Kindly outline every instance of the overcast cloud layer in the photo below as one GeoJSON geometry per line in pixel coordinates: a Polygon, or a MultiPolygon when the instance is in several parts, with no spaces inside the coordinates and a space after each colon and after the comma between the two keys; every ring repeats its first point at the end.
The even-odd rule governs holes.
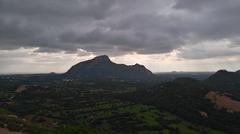
{"type": "Polygon", "coordinates": [[[0,50],[8,50],[13,51],[22,47],[27,48],[34,49],[33,53],[44,52],[48,53],[52,52],[56,53],[63,52],[73,54],[88,53],[95,55],[104,54],[109,54],[112,56],[118,56],[131,53],[146,54],[166,54],[174,51],[178,51],[177,57],[184,59],[197,60],[230,56],[234,56],[238,57],[240,54],[240,26],[239,28],[240,20],[240,0],[142,0],[0,0],[0,50]]]}

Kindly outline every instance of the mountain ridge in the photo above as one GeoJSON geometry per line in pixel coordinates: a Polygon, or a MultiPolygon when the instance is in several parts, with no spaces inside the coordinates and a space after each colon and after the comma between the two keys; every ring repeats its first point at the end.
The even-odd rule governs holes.
{"type": "Polygon", "coordinates": [[[77,64],[72,66],[64,75],[65,78],[78,79],[90,80],[109,79],[129,80],[139,81],[146,80],[150,80],[154,79],[155,75],[149,70],[144,66],[137,63],[135,65],[131,65],[119,64],[112,62],[108,56],[106,55],[101,55],[89,60],[81,62],[77,64]]]}
{"type": "Polygon", "coordinates": [[[219,89],[223,89],[227,90],[232,89],[238,89],[240,86],[240,71],[232,72],[225,70],[219,70],[204,81],[207,84],[219,89]]]}

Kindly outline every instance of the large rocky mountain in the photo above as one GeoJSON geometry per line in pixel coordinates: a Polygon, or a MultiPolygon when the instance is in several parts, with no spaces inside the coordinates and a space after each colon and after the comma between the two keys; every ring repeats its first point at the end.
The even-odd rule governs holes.
{"type": "Polygon", "coordinates": [[[128,66],[123,64],[117,64],[111,61],[108,56],[104,55],[93,58],[93,59],[82,62],[79,63],[71,67],[64,75],[65,78],[77,79],[90,80],[104,80],[108,79],[115,80],[115,79],[120,80],[131,80],[138,81],[153,80],[156,76],[142,65],[137,64],[128,66]]]}

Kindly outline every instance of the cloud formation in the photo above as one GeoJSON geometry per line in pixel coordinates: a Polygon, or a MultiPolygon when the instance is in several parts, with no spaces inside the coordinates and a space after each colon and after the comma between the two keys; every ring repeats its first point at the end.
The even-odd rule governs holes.
{"type": "Polygon", "coordinates": [[[41,0],[37,1],[29,0],[0,0],[0,48],[1,52],[7,50],[7,52],[18,50],[20,48],[33,49],[35,53],[56,53],[75,54],[82,56],[79,50],[85,51],[94,55],[104,54],[108,54],[112,56],[117,56],[136,53],[145,55],[152,54],[167,54],[176,51],[180,52],[175,56],[187,60],[201,60],[233,56],[239,57],[240,43],[240,18],[239,14],[240,10],[240,0],[146,0],[51,0],[41,0]]]}

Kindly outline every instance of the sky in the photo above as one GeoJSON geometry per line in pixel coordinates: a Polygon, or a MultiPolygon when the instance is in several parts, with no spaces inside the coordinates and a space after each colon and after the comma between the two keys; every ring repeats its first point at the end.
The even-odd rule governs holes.
{"type": "Polygon", "coordinates": [[[73,65],[79,62],[90,59],[99,55],[109,55],[112,61],[129,65],[137,63],[145,65],[149,69],[154,72],[187,71],[216,71],[220,69],[226,69],[232,71],[240,70],[240,1],[238,0],[133,0],[0,0],[0,74],[15,73],[43,73],[54,72],[61,73],[66,71],[73,65]]]}

